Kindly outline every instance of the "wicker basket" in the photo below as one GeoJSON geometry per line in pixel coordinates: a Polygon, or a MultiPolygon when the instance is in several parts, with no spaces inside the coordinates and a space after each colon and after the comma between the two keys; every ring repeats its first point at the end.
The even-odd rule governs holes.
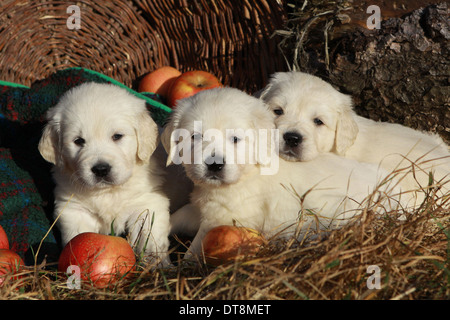
{"type": "Polygon", "coordinates": [[[285,14],[280,0],[203,0],[189,1],[185,0],[99,1],[76,1],[80,9],[81,29],[70,30],[66,24],[71,14],[66,12],[70,3],[62,1],[9,1],[0,8],[0,79],[27,85],[44,78],[56,71],[70,67],[82,67],[103,73],[129,86],[136,86],[135,80],[144,74],[162,65],[171,65],[183,71],[195,69],[207,70],[217,75],[224,84],[252,92],[262,87],[271,73],[286,69],[285,63],[278,51],[276,38],[271,37],[274,31],[282,27],[285,14]]]}

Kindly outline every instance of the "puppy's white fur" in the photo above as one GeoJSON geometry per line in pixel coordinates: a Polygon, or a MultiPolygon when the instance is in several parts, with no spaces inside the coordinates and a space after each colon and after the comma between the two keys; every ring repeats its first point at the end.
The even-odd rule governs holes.
{"type": "Polygon", "coordinates": [[[403,191],[408,191],[411,200],[410,205],[415,206],[422,202],[425,194],[422,190],[427,188],[429,181],[429,171],[433,172],[436,183],[445,184],[440,188],[443,193],[448,192],[449,184],[443,183],[450,179],[450,154],[446,145],[439,136],[422,132],[397,124],[378,122],[357,116],[353,110],[351,97],[335,90],[331,85],[317,77],[300,72],[284,72],[274,74],[266,88],[261,92],[261,97],[277,115],[275,122],[281,136],[289,132],[298,134],[301,138],[297,146],[290,147],[285,139],[280,139],[280,156],[289,161],[308,161],[314,159],[320,154],[330,152],[363,162],[379,164],[389,172],[396,171],[403,191]]]}
{"type": "MultiPolygon", "coordinates": [[[[367,196],[373,192],[384,173],[377,170],[377,166],[372,164],[364,164],[329,153],[318,155],[314,161],[299,163],[280,160],[278,173],[270,175],[262,175],[260,171],[262,163],[253,163],[235,164],[225,158],[223,168],[219,171],[209,172],[206,161],[211,150],[217,154],[230,140],[226,133],[238,129],[274,129],[274,116],[261,100],[250,96],[236,89],[222,88],[203,91],[190,98],[181,100],[174,112],[170,121],[162,135],[162,142],[171,155],[178,142],[171,135],[176,129],[186,129],[192,136],[192,150],[199,143],[203,152],[201,163],[183,163],[187,174],[194,182],[194,190],[191,196],[191,204],[177,211],[171,218],[174,232],[184,228],[192,231],[199,228],[190,248],[190,252],[196,254],[201,253],[201,242],[205,234],[212,228],[219,225],[241,225],[259,230],[268,235],[291,236],[298,231],[299,237],[303,237],[309,229],[331,229],[343,224],[360,212],[360,205],[365,206],[367,196]],[[216,129],[224,135],[224,141],[208,141],[197,139],[209,129],[216,129]],[[194,121],[201,121],[203,132],[198,132],[194,130],[194,121]],[[196,224],[198,213],[200,217],[200,225],[196,224]]],[[[391,198],[384,203],[397,207],[397,200],[391,198]]],[[[383,189],[374,192],[388,193],[386,184],[383,189]]],[[[259,145],[256,139],[254,144],[259,145]]]]}
{"type": "Polygon", "coordinates": [[[169,201],[159,190],[163,180],[160,169],[151,157],[159,141],[157,126],[146,109],[145,102],[117,86],[106,84],[86,83],[72,89],[62,96],[58,104],[47,112],[48,121],[39,144],[39,149],[43,158],[54,164],[53,175],[56,184],[55,193],[55,218],[59,217],[58,221],[64,245],[76,235],[83,232],[109,233],[112,225],[117,234],[128,231],[130,242],[138,253],[144,250],[146,254],[165,259],[169,244],[168,237],[170,227],[169,216],[169,201]]]}

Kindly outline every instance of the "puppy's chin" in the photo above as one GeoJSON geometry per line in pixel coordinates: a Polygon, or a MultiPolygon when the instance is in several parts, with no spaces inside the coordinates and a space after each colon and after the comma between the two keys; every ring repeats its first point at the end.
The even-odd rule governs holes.
{"type": "Polygon", "coordinates": [[[119,185],[116,181],[108,179],[109,178],[100,178],[102,179],[96,178],[91,178],[93,179],[84,180],[83,178],[83,182],[84,181],[86,186],[91,189],[103,189],[108,188],[112,186],[119,185]]]}
{"type": "Polygon", "coordinates": [[[201,185],[206,186],[217,187],[233,183],[234,181],[232,182],[227,180],[223,177],[219,175],[202,175],[204,176],[191,175],[187,173],[188,177],[192,180],[195,185],[201,185]]]}
{"type": "Polygon", "coordinates": [[[293,148],[289,147],[284,144],[280,144],[279,156],[284,160],[294,162],[309,161],[313,159],[317,156],[317,154],[304,152],[301,147],[293,148]]]}
{"type": "Polygon", "coordinates": [[[287,161],[293,161],[291,162],[300,161],[304,161],[302,155],[301,149],[299,147],[293,148],[286,146],[286,144],[282,143],[280,143],[279,156],[283,159],[287,161]]]}
{"type": "Polygon", "coordinates": [[[302,161],[299,155],[298,155],[291,150],[287,150],[289,151],[280,151],[279,156],[283,159],[287,161],[291,161],[293,162],[298,161],[302,161]]]}
{"type": "Polygon", "coordinates": [[[77,177],[79,178],[72,179],[72,182],[77,184],[81,186],[82,188],[87,189],[93,190],[98,189],[105,189],[117,185],[115,181],[111,181],[106,179],[90,178],[86,179],[81,177],[77,177]]]}
{"type": "Polygon", "coordinates": [[[195,185],[200,185],[204,186],[217,187],[226,185],[233,184],[239,181],[240,175],[239,173],[235,172],[232,174],[229,172],[223,171],[218,173],[214,173],[208,172],[203,166],[189,165],[185,166],[187,176],[192,180],[195,185]]]}
{"type": "Polygon", "coordinates": [[[72,181],[80,185],[84,188],[94,190],[99,189],[105,189],[113,187],[122,185],[128,181],[131,175],[125,173],[117,177],[112,175],[104,177],[98,177],[94,175],[88,174],[90,175],[76,175],[75,179],[72,179],[72,181]]]}
{"type": "Polygon", "coordinates": [[[227,184],[230,184],[221,177],[215,176],[209,176],[201,179],[197,179],[197,184],[209,185],[210,186],[216,186],[216,187],[227,184]]]}

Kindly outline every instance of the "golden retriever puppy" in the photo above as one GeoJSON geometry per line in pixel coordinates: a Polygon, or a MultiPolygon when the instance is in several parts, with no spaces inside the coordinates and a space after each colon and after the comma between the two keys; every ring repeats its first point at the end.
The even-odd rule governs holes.
{"type": "Polygon", "coordinates": [[[130,244],[134,246],[136,252],[145,252],[149,259],[166,258],[169,242],[168,237],[170,229],[169,201],[160,191],[163,177],[159,168],[151,156],[159,141],[157,125],[150,116],[143,101],[121,88],[108,84],[86,83],[72,89],[62,96],[57,105],[49,110],[47,114],[48,121],[39,144],[39,150],[44,159],[54,164],[53,175],[56,184],[55,193],[55,218],[57,218],[64,245],[76,235],[83,232],[109,233],[112,227],[117,235],[128,231],[130,244]]]}
{"type": "MultiPolygon", "coordinates": [[[[429,172],[433,172],[435,184],[443,184],[450,179],[450,154],[446,145],[439,136],[422,132],[397,124],[378,122],[357,116],[353,110],[351,97],[335,90],[331,85],[317,77],[300,72],[281,72],[273,75],[269,83],[260,96],[269,106],[276,117],[275,123],[280,132],[280,156],[289,161],[309,161],[324,153],[331,152],[355,160],[379,165],[389,172],[395,171],[403,191],[409,191],[405,196],[410,198],[410,206],[415,207],[424,199],[425,191],[429,184],[429,172]]],[[[441,186],[441,192],[448,192],[449,184],[441,186]]]]}
{"type": "Polygon", "coordinates": [[[385,174],[372,164],[364,164],[329,153],[320,154],[312,161],[299,163],[286,161],[278,157],[277,151],[278,145],[273,113],[264,105],[263,101],[233,88],[221,88],[202,91],[194,96],[180,101],[161,137],[162,142],[169,154],[171,162],[183,165],[187,175],[194,183],[190,204],[182,208],[171,217],[173,232],[199,229],[190,248],[191,253],[201,254],[201,242],[204,236],[211,228],[221,225],[240,225],[258,230],[269,236],[305,236],[309,229],[329,230],[345,223],[360,212],[360,206],[370,206],[367,196],[371,195],[380,200],[378,204],[394,207],[398,205],[397,199],[389,198],[391,191],[386,183],[381,189],[376,187],[385,174]]]}

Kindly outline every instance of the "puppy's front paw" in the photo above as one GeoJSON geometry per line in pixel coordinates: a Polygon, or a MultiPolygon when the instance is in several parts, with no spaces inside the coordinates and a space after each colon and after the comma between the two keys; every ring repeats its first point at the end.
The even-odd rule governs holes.
{"type": "Polygon", "coordinates": [[[168,258],[169,238],[168,240],[169,227],[169,223],[161,223],[160,219],[162,214],[152,211],[146,210],[137,214],[136,214],[131,217],[128,223],[129,237],[129,241],[136,253],[146,262],[152,262],[163,265],[168,264],[168,258]]]}

